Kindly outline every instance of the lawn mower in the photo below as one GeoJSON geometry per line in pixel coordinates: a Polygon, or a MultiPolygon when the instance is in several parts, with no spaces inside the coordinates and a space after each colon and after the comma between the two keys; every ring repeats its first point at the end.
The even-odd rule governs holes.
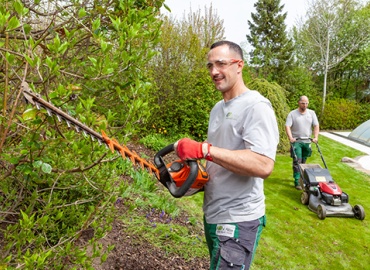
{"type": "MultiPolygon", "coordinates": [[[[300,174],[301,176],[299,181],[303,191],[301,195],[301,203],[308,206],[309,210],[316,213],[319,219],[323,220],[327,217],[354,217],[360,220],[365,219],[365,213],[364,208],[360,205],[355,205],[353,208],[349,203],[349,197],[347,193],[343,192],[336,182],[333,179],[329,171],[319,146],[317,142],[315,144],[325,168],[323,168],[318,164],[299,164],[300,174]]],[[[312,138],[297,138],[297,140],[307,140],[312,138]]],[[[297,157],[293,146],[292,148],[295,159],[297,157]]]]}

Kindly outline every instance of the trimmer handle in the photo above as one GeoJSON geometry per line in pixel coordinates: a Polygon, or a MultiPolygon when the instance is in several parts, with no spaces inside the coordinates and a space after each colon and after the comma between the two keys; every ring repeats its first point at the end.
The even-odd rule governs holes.
{"type": "Polygon", "coordinates": [[[174,144],[170,144],[162,149],[155,155],[154,160],[155,165],[159,171],[159,180],[170,192],[173,197],[178,198],[184,196],[196,179],[198,174],[198,165],[196,160],[187,161],[188,166],[189,164],[190,170],[189,175],[181,187],[176,187],[173,180],[163,159],[164,156],[174,151],[174,144]]]}

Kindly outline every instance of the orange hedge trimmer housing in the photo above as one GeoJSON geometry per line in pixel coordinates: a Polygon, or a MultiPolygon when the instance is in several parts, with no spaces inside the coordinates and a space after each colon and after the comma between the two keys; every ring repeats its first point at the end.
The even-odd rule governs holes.
{"type": "Polygon", "coordinates": [[[174,149],[174,144],[171,144],[161,150],[156,154],[154,158],[154,162],[156,167],[159,171],[159,176],[158,180],[167,188],[174,197],[190,196],[198,192],[203,190],[204,185],[206,184],[209,179],[209,177],[205,169],[199,161],[195,160],[186,161],[177,160],[168,164],[164,164],[163,157],[175,150],[174,149]]]}

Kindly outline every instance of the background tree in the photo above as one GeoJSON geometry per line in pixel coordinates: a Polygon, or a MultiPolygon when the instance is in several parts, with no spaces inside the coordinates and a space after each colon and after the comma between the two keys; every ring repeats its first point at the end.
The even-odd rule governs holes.
{"type": "Polygon", "coordinates": [[[248,22],[250,33],[247,37],[248,41],[253,48],[250,54],[250,63],[256,70],[259,77],[262,77],[270,81],[275,81],[279,83],[283,81],[293,62],[292,51],[293,53],[293,45],[291,40],[287,37],[285,21],[287,13],[282,13],[284,6],[280,4],[280,0],[258,0],[254,6],[256,8],[256,12],[251,14],[252,20],[248,22]]]}
{"type": "Polygon", "coordinates": [[[307,21],[300,24],[298,41],[302,44],[301,49],[304,49],[305,59],[309,67],[318,75],[324,76],[323,83],[323,89],[321,113],[324,112],[326,96],[327,96],[327,78],[332,69],[337,66],[350,56],[360,51],[369,44],[370,19],[368,7],[360,8],[358,1],[352,0],[330,0],[328,1],[318,0],[311,2],[307,12],[307,21]]]}
{"type": "Polygon", "coordinates": [[[157,48],[158,53],[150,63],[149,68],[155,82],[156,88],[152,93],[153,99],[149,106],[153,108],[153,112],[148,129],[154,126],[154,130],[160,133],[183,134],[187,134],[201,139],[205,138],[207,130],[209,113],[215,102],[221,99],[221,95],[215,90],[205,66],[206,60],[206,55],[212,43],[224,39],[224,31],[223,22],[218,16],[211,6],[210,8],[205,7],[203,15],[200,10],[191,13],[180,20],[176,20],[171,17],[164,17],[163,21],[161,38],[157,48]]]}

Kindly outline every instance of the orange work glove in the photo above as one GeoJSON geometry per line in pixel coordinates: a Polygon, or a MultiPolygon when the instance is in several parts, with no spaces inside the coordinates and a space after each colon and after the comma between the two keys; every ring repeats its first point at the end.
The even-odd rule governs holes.
{"type": "Polygon", "coordinates": [[[178,141],[174,144],[174,148],[177,154],[181,160],[188,160],[201,159],[206,158],[207,160],[212,161],[212,159],[210,155],[210,150],[211,144],[197,142],[188,138],[183,138],[178,141]]]}

